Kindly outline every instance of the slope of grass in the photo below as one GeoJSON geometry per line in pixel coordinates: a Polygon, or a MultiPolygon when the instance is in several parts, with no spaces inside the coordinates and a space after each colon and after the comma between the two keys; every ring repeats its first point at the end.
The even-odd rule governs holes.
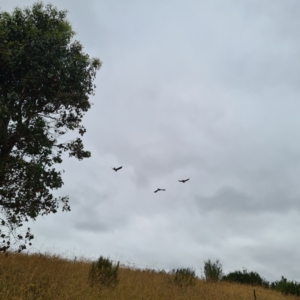
{"type": "Polygon", "coordinates": [[[92,287],[88,279],[91,262],[85,261],[69,261],[56,256],[45,255],[37,254],[33,255],[10,253],[8,255],[4,254],[0,254],[0,299],[41,299],[45,300],[50,299],[115,299],[137,299],[162,300],[166,299],[170,300],[183,299],[222,300],[229,299],[233,300],[248,299],[254,299],[253,292],[254,288],[256,292],[257,300],[282,300],[295,299],[295,297],[288,297],[276,292],[257,287],[246,286],[230,284],[225,282],[219,283],[208,282],[198,279],[193,287],[181,288],[172,283],[172,276],[168,274],[160,273],[149,270],[134,270],[124,267],[119,269],[119,283],[116,288],[112,289],[106,288],[92,287]]]}

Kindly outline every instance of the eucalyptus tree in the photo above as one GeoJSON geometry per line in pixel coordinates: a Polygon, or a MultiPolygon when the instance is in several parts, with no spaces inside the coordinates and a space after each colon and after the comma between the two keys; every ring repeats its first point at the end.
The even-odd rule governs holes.
{"type": "Polygon", "coordinates": [[[11,13],[0,11],[0,214],[0,251],[5,251],[11,247],[13,241],[18,243],[19,251],[23,250],[33,237],[30,228],[21,231],[23,223],[31,219],[35,220],[39,216],[57,212],[58,207],[62,206],[62,211],[70,211],[69,196],[55,198],[52,193],[54,189],[59,189],[63,184],[61,173],[55,169],[55,165],[62,163],[62,155],[66,152],[71,156],[80,160],[91,156],[90,152],[85,150],[81,138],[87,130],[81,124],[84,113],[91,107],[89,96],[94,95],[95,86],[93,82],[101,63],[99,59],[90,57],[84,52],[81,43],[73,39],[75,34],[66,18],[67,12],[59,10],[51,5],[45,5],[39,2],[30,7],[23,9],[17,8],[11,13]],[[60,137],[70,131],[78,131],[78,136],[70,141],[59,141],[60,137]]]}

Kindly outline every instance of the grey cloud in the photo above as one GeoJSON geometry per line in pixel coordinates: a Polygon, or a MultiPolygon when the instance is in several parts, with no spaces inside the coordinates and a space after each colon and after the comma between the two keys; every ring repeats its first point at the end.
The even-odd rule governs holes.
{"type": "Polygon", "coordinates": [[[211,213],[215,211],[228,215],[234,218],[235,215],[240,214],[245,214],[252,215],[269,213],[280,214],[284,212],[295,211],[300,211],[300,197],[290,197],[288,191],[275,189],[263,198],[258,195],[251,196],[235,189],[235,188],[226,186],[220,189],[212,196],[196,196],[195,201],[201,213],[211,213]]]}

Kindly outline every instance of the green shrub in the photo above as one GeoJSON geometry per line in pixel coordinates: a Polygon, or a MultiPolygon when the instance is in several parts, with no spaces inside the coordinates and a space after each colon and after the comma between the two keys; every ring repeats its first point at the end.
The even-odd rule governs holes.
{"type": "Polygon", "coordinates": [[[99,287],[105,286],[108,287],[115,287],[118,283],[118,278],[119,262],[114,266],[112,261],[111,261],[107,258],[100,256],[100,258],[96,261],[92,263],[89,274],[89,279],[92,286],[96,285],[99,287]]]}
{"type": "Polygon", "coordinates": [[[184,288],[191,286],[192,286],[195,284],[196,278],[195,272],[193,269],[189,268],[181,268],[179,269],[174,269],[169,273],[174,276],[172,276],[172,282],[179,287],[184,288]]]}
{"type": "Polygon", "coordinates": [[[285,277],[284,279],[283,275],[280,281],[276,281],[271,284],[271,289],[278,291],[286,295],[289,294],[297,296],[300,296],[300,283],[299,283],[292,281],[288,281],[285,277]]]}
{"type": "Polygon", "coordinates": [[[268,288],[269,286],[269,282],[268,282],[259,275],[258,273],[254,272],[249,272],[245,269],[242,270],[244,271],[236,271],[232,272],[227,275],[223,276],[222,280],[226,281],[239,283],[242,284],[255,285],[262,286],[268,288]]]}
{"type": "Polygon", "coordinates": [[[222,268],[222,264],[217,259],[215,263],[213,263],[209,258],[209,260],[204,262],[204,273],[205,279],[210,281],[214,281],[216,282],[221,280],[223,276],[222,268]]]}

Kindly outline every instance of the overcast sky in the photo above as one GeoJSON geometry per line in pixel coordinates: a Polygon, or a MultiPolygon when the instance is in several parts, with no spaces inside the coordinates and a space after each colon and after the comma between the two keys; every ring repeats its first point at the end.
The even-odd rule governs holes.
{"type": "MultiPolygon", "coordinates": [[[[92,152],[92,158],[81,161],[66,157],[62,165],[64,186],[54,194],[70,197],[72,211],[40,218],[31,226],[35,237],[33,251],[50,251],[66,255],[96,258],[101,255],[142,267],[160,268],[194,267],[199,275],[206,259],[220,259],[225,273],[246,268],[250,271],[255,271],[270,281],[279,280],[283,274],[290,280],[300,281],[299,263],[300,218],[300,4],[298,0],[283,1],[275,0],[146,1],[52,0],[55,6],[69,11],[68,18],[86,53],[101,60],[103,64],[97,75],[95,96],[90,99],[94,104],[83,120],[87,132],[84,138],[85,147],[92,152]],[[120,166],[124,168],[116,173],[111,168],[120,166]],[[165,192],[153,193],[158,188],[165,188],[165,192]],[[183,185],[178,179],[191,179],[183,185]]],[[[25,7],[36,2],[29,0],[0,0],[0,9],[11,12],[15,6],[25,7]]]]}

